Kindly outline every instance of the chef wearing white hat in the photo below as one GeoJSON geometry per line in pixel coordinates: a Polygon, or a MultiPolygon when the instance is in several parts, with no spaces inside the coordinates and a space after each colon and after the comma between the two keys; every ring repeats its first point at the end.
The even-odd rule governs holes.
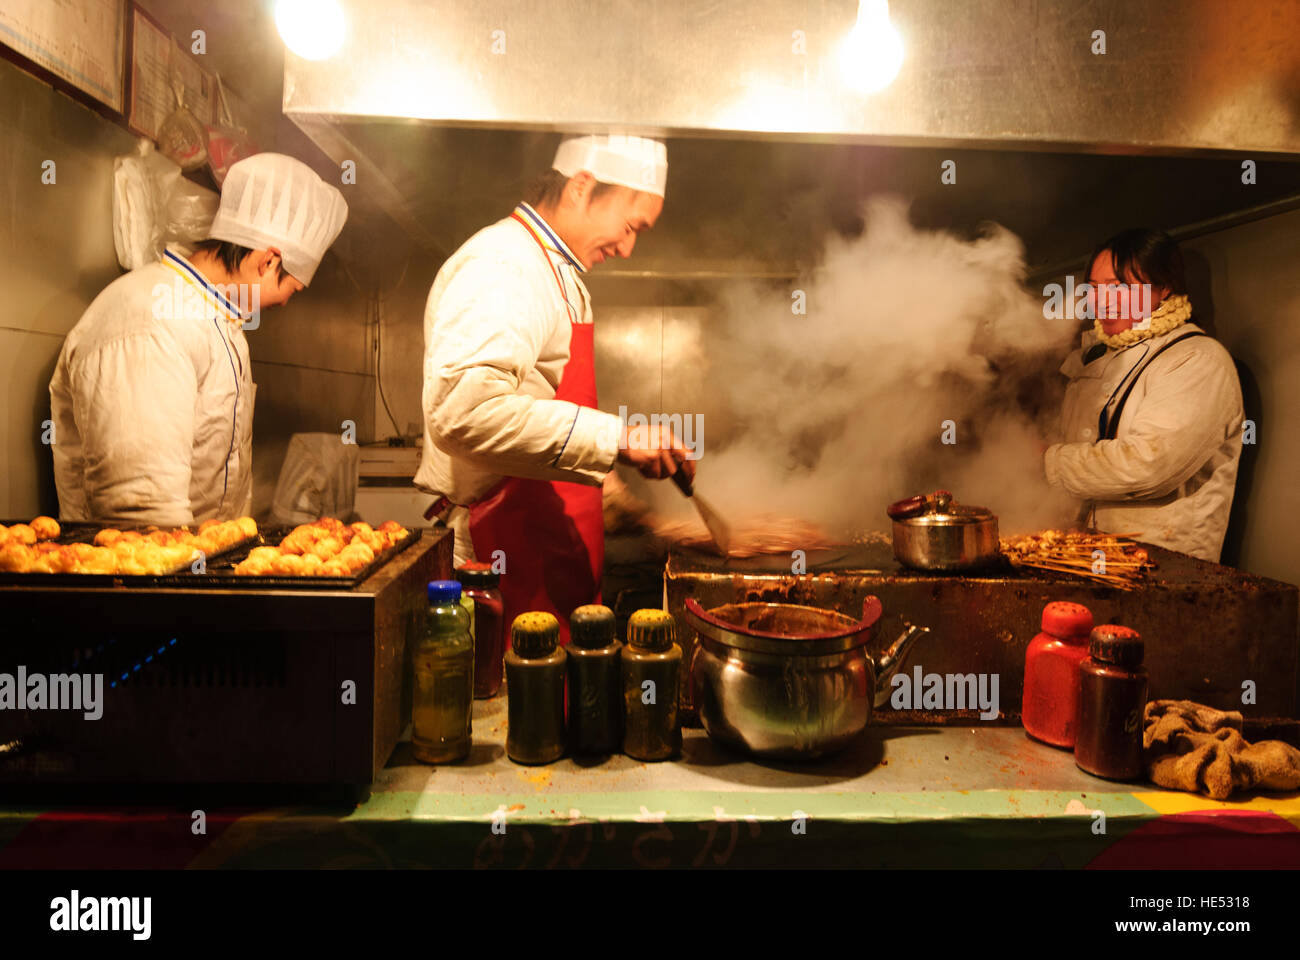
{"type": "Polygon", "coordinates": [[[310,283],[324,253],[340,233],[348,211],[342,195],[301,162],[284,155],[263,152],[230,167],[209,238],[188,258],[168,248],[162,260],[117,278],[92,303],[64,342],[50,386],[55,476],[63,519],[183,525],[242,516],[251,509],[251,449],[254,388],[245,327],[260,307],[282,304],[310,283]]]}
{"type": "Polygon", "coordinates": [[[614,256],[630,257],[639,234],[653,227],[662,210],[667,172],[666,147],[661,141],[637,136],[575,136],[560,143],[551,169],[536,180],[511,215],[477,232],[448,259],[438,273],[425,308],[424,447],[416,484],[438,497],[428,516],[440,515],[456,532],[455,559],[506,563],[501,585],[508,618],[531,609],[557,613],[566,639],[568,615],[576,606],[598,602],[603,564],[602,484],[619,460],[656,479],[695,468],[668,427],[624,429],[621,419],[597,410],[590,298],[581,278],[594,266],[614,256]]]}

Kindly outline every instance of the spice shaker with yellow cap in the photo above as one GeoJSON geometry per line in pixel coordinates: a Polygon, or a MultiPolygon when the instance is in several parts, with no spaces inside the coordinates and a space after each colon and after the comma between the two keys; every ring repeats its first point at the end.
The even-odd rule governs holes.
{"type": "Polygon", "coordinates": [[[559,622],[553,614],[545,612],[527,612],[515,617],[511,627],[511,648],[504,657],[507,686],[508,727],[506,748],[509,759],[522,764],[546,764],[559,759],[565,752],[565,691],[566,653],[559,645],[559,622]]]}
{"type": "Polygon", "coordinates": [[[627,643],[622,652],[621,664],[624,710],[623,752],[634,759],[652,761],[669,759],[680,753],[681,741],[677,706],[682,650],[674,641],[675,623],[670,614],[662,610],[644,609],[635,612],[628,621],[627,643]]]}

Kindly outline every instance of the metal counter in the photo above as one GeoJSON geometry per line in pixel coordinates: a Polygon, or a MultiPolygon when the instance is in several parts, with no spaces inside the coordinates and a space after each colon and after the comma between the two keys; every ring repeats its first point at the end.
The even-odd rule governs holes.
{"type": "Polygon", "coordinates": [[[403,868],[435,866],[493,868],[804,866],[879,867],[1057,867],[1300,866],[1300,794],[1271,794],[1226,804],[1140,784],[1125,785],[1092,778],[1074,767],[1072,755],[1034,742],[1011,726],[871,728],[859,747],[834,759],[807,766],[760,766],[718,749],[698,730],[686,730],[681,760],[648,765],[619,756],[589,761],[568,758],[544,767],[516,766],[505,757],[505,699],[475,702],[474,746],[466,762],[436,768],[412,763],[408,744],[402,741],[362,805],[220,807],[197,793],[175,808],[0,809],[0,868],[172,867],[213,868],[403,868]],[[192,835],[192,810],[205,809],[207,834],[192,835]]]}

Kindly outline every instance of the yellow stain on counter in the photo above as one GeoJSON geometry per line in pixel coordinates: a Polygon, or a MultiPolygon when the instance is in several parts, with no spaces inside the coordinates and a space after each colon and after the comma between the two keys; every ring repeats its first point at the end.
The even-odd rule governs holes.
{"type": "Polygon", "coordinates": [[[545,769],[539,769],[535,771],[521,769],[516,772],[521,778],[533,784],[539,791],[545,789],[550,786],[552,776],[550,771],[545,769]]]}
{"type": "Polygon", "coordinates": [[[1196,794],[1184,792],[1134,792],[1133,796],[1162,815],[1209,811],[1238,811],[1269,812],[1283,818],[1300,830],[1300,793],[1276,794],[1254,794],[1245,798],[1234,800],[1218,801],[1196,794]]]}

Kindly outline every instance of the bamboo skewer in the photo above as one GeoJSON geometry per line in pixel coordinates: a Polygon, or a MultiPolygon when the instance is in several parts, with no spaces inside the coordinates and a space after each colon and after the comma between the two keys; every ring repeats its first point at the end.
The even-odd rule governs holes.
{"type": "Polygon", "coordinates": [[[1014,566],[1022,566],[1078,576],[1121,589],[1131,590],[1147,569],[1154,566],[1143,549],[1128,537],[1139,534],[1101,534],[1095,535],[1067,532],[1047,531],[1001,542],[1003,552],[1014,566]],[[1103,560],[1103,572],[1094,571],[1093,566],[1097,559],[1103,560]],[[1101,550],[1101,558],[1093,556],[1101,550]]]}

